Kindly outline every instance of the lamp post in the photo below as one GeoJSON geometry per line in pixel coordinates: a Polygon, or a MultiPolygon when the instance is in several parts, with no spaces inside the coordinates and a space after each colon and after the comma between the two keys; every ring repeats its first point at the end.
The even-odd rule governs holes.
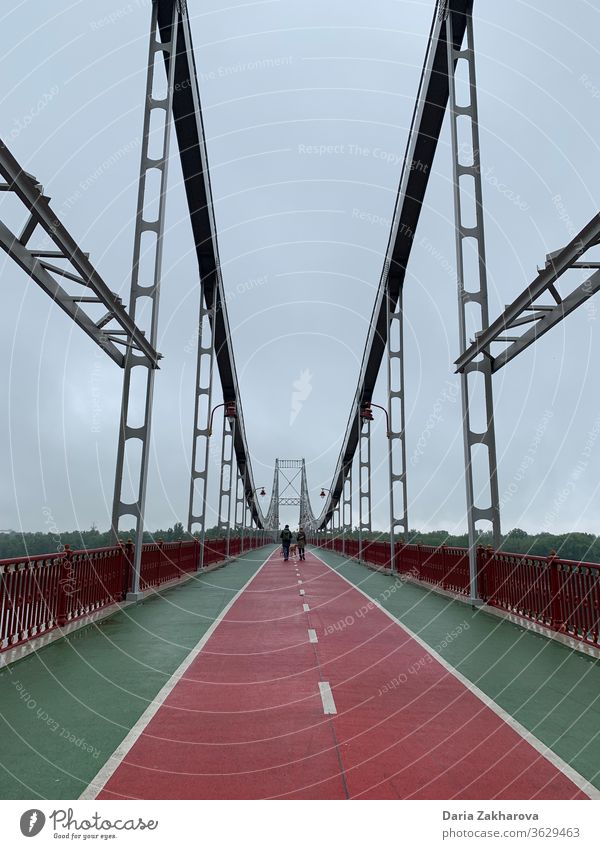
{"type": "MultiPolygon", "coordinates": [[[[326,498],[326,493],[330,493],[331,491],[329,488],[321,487],[320,496],[322,499],[326,498]]],[[[326,533],[326,529],[324,528],[323,530],[325,534],[326,533]]],[[[332,522],[333,520],[333,512],[332,514],[332,522]]]]}
{"type": "Polygon", "coordinates": [[[391,441],[392,435],[390,425],[390,420],[388,410],[381,405],[371,402],[363,404],[363,410],[361,410],[361,417],[364,409],[364,418],[370,421],[373,420],[372,409],[374,407],[383,411],[386,418],[386,434],[388,441],[389,488],[390,520],[390,568],[393,574],[395,570],[395,544],[394,521],[393,496],[393,472],[391,448],[392,444],[391,441]]]}
{"type": "MultiPolygon", "coordinates": [[[[233,453],[234,425],[237,414],[235,401],[230,401],[215,405],[210,412],[206,434],[207,445],[206,450],[206,462],[204,472],[204,482],[202,496],[201,530],[200,539],[200,553],[199,562],[197,568],[202,570],[204,563],[204,553],[206,534],[206,512],[208,493],[208,462],[209,442],[212,435],[212,428],[214,416],[217,409],[225,407],[221,464],[221,496],[219,502],[219,507],[218,526],[221,527],[221,502],[223,482],[223,464],[227,465],[224,458],[226,418],[229,418],[232,431],[232,455],[233,453]]],[[[192,512],[190,507],[190,527],[191,529],[192,512]]],[[[229,525],[229,514],[228,519],[227,525],[229,525]]],[[[229,540],[229,530],[227,534],[229,540]]],[[[230,471],[233,472],[233,466],[230,471]]],[[[229,541],[227,547],[229,548],[229,541]]]]}
{"type": "MultiPolygon", "coordinates": [[[[326,499],[326,493],[331,493],[330,489],[325,487],[321,487],[320,490],[320,498],[324,499],[325,497],[326,499]]],[[[331,520],[332,524],[332,532],[333,530],[333,510],[332,512],[332,516],[331,520]]]]}
{"type": "Polygon", "coordinates": [[[358,559],[362,561],[363,545],[363,532],[371,532],[371,457],[370,434],[370,424],[373,419],[373,415],[370,402],[364,400],[360,405],[358,419],[358,470],[359,532],[358,559]]]}
{"type": "MultiPolygon", "coordinates": [[[[251,495],[251,499],[255,495],[258,490],[260,490],[259,495],[262,498],[266,496],[266,491],[264,486],[259,486],[254,489],[251,495]]],[[[265,530],[264,528],[263,531],[265,530]]]]}
{"type": "MultiPolygon", "coordinates": [[[[386,417],[386,435],[389,440],[391,435],[390,426],[389,416],[388,412],[386,408],[378,404],[371,402],[369,405],[369,409],[374,407],[383,411],[386,417]]],[[[373,420],[373,417],[371,413],[370,420],[373,420]]]]}
{"type": "MultiPolygon", "coordinates": [[[[244,542],[246,526],[246,517],[247,503],[245,491],[246,475],[246,471],[245,469],[243,480],[244,490],[243,494],[242,507],[241,536],[240,551],[244,552],[244,542]]],[[[253,498],[257,491],[260,490],[259,496],[263,498],[266,494],[264,486],[258,486],[251,493],[249,501],[253,498]]]]}
{"type": "Polygon", "coordinates": [[[212,409],[209,421],[208,436],[212,436],[212,425],[215,411],[221,407],[225,407],[224,414],[225,418],[232,420],[237,418],[237,410],[235,401],[228,401],[217,405],[212,409]]]}
{"type": "Polygon", "coordinates": [[[222,439],[218,525],[219,529],[226,531],[226,557],[229,557],[231,529],[231,508],[233,499],[234,477],[237,483],[237,477],[234,473],[235,447],[235,432],[237,416],[236,400],[230,400],[215,406],[211,413],[208,432],[210,437],[212,430],[212,424],[215,411],[220,407],[224,408],[222,439]],[[230,430],[230,442],[227,446],[227,425],[228,421],[230,430]],[[226,478],[226,469],[229,469],[229,479],[226,478]]]}

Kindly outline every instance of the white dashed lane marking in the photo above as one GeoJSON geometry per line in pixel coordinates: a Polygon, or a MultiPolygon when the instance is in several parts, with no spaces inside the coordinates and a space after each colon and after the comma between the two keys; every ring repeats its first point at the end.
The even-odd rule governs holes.
{"type": "Polygon", "coordinates": [[[337,712],[333,696],[329,682],[322,682],[319,682],[320,693],[322,701],[324,713],[327,714],[336,714],[337,712]]]}

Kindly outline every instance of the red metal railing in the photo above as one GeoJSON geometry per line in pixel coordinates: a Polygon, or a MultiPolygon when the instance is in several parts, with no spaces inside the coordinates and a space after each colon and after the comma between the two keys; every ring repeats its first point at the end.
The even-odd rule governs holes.
{"type": "Polygon", "coordinates": [[[362,558],[377,565],[389,568],[390,564],[390,547],[388,543],[377,541],[364,541],[362,549],[362,558]]]}
{"type": "Polygon", "coordinates": [[[1,599],[0,616],[0,646],[4,647],[6,643],[16,644],[30,637],[43,633],[56,626],[59,613],[60,584],[64,555],[46,555],[29,561],[17,560],[0,562],[1,599]]]}
{"type": "Polygon", "coordinates": [[[199,541],[164,543],[160,540],[156,543],[144,545],[141,561],[140,572],[140,587],[141,591],[151,588],[176,579],[187,573],[195,571],[199,561],[200,545],[199,541]]]}
{"type": "Polygon", "coordinates": [[[596,646],[600,645],[600,565],[564,560],[554,555],[547,558],[514,554],[486,549],[478,549],[478,586],[481,597],[490,604],[596,646]]]}
{"type": "MultiPolygon", "coordinates": [[[[546,558],[477,548],[477,584],[479,597],[488,604],[593,645],[600,646],[600,565],[564,560],[554,555],[546,558]]],[[[398,572],[467,597],[470,590],[468,549],[443,546],[435,547],[405,544],[398,541],[395,545],[395,565],[398,572]]],[[[389,542],[363,541],[361,559],[385,569],[390,569],[389,542]]],[[[350,557],[359,557],[359,542],[355,539],[328,538],[324,540],[313,538],[311,543],[350,557]]]]}
{"type": "Polygon", "coordinates": [[[225,559],[226,555],[227,541],[224,539],[214,539],[206,542],[204,550],[204,557],[203,562],[205,566],[207,566],[225,559]]]}
{"type": "MultiPolygon", "coordinates": [[[[468,550],[463,548],[441,546],[437,547],[405,544],[398,541],[395,545],[395,557],[396,569],[401,573],[409,573],[420,580],[460,594],[469,595],[469,573],[468,550]]],[[[388,543],[381,543],[389,547],[388,543]]]]}
{"type": "MultiPolygon", "coordinates": [[[[66,545],[63,552],[47,555],[0,560],[0,652],[31,639],[109,605],[124,600],[131,586],[134,546],[130,543],[100,549],[73,551],[66,545]]],[[[200,561],[200,543],[196,540],[167,543],[160,542],[143,545],[139,583],[141,590],[157,587],[195,571],[200,561]]],[[[204,567],[226,559],[227,540],[206,540],[204,548],[204,567]]],[[[229,557],[237,556],[242,550],[247,551],[266,544],[259,538],[249,537],[243,539],[237,537],[230,540],[229,557]]]]}
{"type": "MultiPolygon", "coordinates": [[[[61,565],[61,573],[58,589],[58,609],[57,624],[61,625],[99,609],[124,597],[129,588],[130,568],[129,560],[123,546],[85,551],[76,551],[66,550],[61,565]]],[[[131,545],[131,557],[133,552],[131,545]]]]}

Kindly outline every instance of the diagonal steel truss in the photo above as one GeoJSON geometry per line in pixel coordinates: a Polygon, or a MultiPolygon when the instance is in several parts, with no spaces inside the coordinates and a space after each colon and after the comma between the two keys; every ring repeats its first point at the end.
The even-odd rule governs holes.
{"type": "Polygon", "coordinates": [[[0,246],[113,361],[123,369],[127,350],[135,350],[153,368],[157,368],[160,357],[153,344],[137,326],[122,304],[121,298],[111,291],[98,272],[51,207],[49,198],[38,180],[22,168],[4,143],[0,140],[0,173],[5,182],[0,184],[0,191],[13,193],[20,201],[26,214],[26,221],[19,234],[14,233],[4,222],[0,221],[0,246]],[[47,247],[39,250],[30,246],[34,235],[43,231],[46,235],[45,240],[47,247]],[[97,318],[92,318],[88,310],[99,304],[104,312],[97,318]],[[70,294],[58,278],[69,282],[74,293],[70,294]]]}
{"type": "Polygon", "coordinates": [[[456,361],[457,371],[462,373],[481,353],[489,360],[491,372],[496,372],[600,290],[600,262],[582,261],[582,257],[590,248],[600,244],[600,213],[589,221],[566,247],[547,255],[545,266],[531,283],[487,329],[475,335],[475,339],[464,351],[456,361]],[[557,281],[569,270],[587,270],[596,269],[592,275],[566,295],[561,295],[556,288],[557,281]],[[504,344],[504,349],[492,354],[491,345],[504,344]],[[539,301],[546,296],[546,302],[539,301]]]}
{"type": "Polygon", "coordinates": [[[284,478],[285,484],[279,493],[279,506],[300,506],[301,502],[301,494],[296,485],[296,482],[299,476],[302,482],[303,461],[278,460],[276,466],[280,476],[284,478]],[[296,473],[291,478],[282,470],[285,469],[295,469],[296,473]],[[289,490],[293,491],[294,495],[284,495],[289,490]]]}

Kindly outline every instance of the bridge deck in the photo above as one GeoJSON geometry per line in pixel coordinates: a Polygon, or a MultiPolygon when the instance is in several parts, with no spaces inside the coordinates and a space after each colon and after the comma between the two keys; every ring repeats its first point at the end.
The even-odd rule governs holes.
{"type": "Polygon", "coordinates": [[[600,668],[598,662],[517,627],[413,585],[367,570],[327,551],[322,560],[310,551],[305,562],[284,564],[276,551],[263,563],[265,550],[252,553],[226,568],[198,578],[39,652],[0,674],[4,721],[0,794],[9,797],[190,798],[581,798],[598,795],[600,668]]]}

